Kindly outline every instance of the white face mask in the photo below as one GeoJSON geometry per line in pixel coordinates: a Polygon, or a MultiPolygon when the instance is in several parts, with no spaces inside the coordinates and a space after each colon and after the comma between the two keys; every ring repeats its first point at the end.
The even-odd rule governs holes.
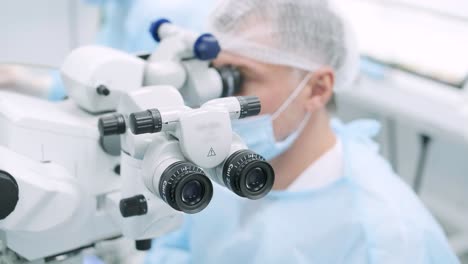
{"type": "Polygon", "coordinates": [[[306,125],[310,117],[310,113],[307,114],[297,129],[283,140],[278,142],[274,137],[273,122],[293,101],[305,87],[312,76],[310,72],[295,89],[280,107],[272,114],[261,115],[256,117],[247,118],[233,121],[233,129],[244,141],[247,144],[248,148],[262,156],[266,159],[270,160],[280,155],[290,148],[301,133],[306,125]]]}

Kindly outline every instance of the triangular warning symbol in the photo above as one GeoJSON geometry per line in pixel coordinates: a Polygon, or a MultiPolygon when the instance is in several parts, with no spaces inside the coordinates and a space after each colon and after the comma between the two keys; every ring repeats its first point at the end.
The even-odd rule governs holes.
{"type": "Polygon", "coordinates": [[[207,156],[207,157],[211,157],[216,156],[216,154],[213,148],[211,147],[209,152],[207,156]]]}

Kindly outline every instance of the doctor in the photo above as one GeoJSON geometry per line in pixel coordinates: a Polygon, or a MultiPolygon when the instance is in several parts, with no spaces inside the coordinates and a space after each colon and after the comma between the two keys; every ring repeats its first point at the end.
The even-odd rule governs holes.
{"type": "Polygon", "coordinates": [[[389,263],[459,263],[449,246],[441,228],[412,191],[398,177],[387,162],[378,153],[378,146],[371,139],[378,131],[378,124],[371,121],[356,121],[348,125],[331,119],[327,108],[335,92],[349,87],[357,72],[357,55],[351,32],[345,23],[324,0],[227,0],[221,2],[212,15],[210,20],[212,31],[220,41],[224,51],[215,64],[222,65],[235,65],[241,69],[243,78],[242,95],[258,95],[262,103],[261,116],[236,122],[234,127],[252,149],[270,160],[276,172],[275,190],[263,199],[255,201],[243,199],[220,187],[216,191],[209,207],[199,214],[187,216],[183,228],[155,241],[152,251],[147,257],[146,263],[389,263]]]}

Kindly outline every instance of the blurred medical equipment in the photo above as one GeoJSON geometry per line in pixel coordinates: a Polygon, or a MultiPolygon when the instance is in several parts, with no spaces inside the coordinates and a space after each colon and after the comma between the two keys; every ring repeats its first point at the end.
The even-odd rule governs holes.
{"type": "Polygon", "coordinates": [[[65,60],[63,67],[63,78],[69,95],[79,106],[92,113],[116,110],[118,100],[122,93],[142,86],[157,85],[170,85],[179,89],[186,102],[190,106],[199,106],[204,102],[214,98],[230,96],[238,91],[241,81],[240,73],[237,69],[230,67],[215,69],[210,66],[210,61],[216,57],[220,50],[218,43],[214,37],[209,34],[197,35],[191,32],[180,29],[171,24],[165,18],[151,24],[150,32],[156,41],[164,40],[152,54],[147,57],[147,61],[113,49],[95,46],[87,46],[74,50],[65,60]]]}
{"type": "MultiPolygon", "coordinates": [[[[1,151],[1,203],[2,212],[0,226],[6,233],[6,246],[29,260],[51,256],[91,245],[98,241],[116,237],[122,234],[136,240],[155,238],[181,225],[181,214],[171,208],[189,213],[196,213],[207,206],[212,194],[212,186],[201,166],[208,168],[228,163],[222,167],[232,169],[230,174],[210,174],[211,178],[232,176],[232,188],[247,189],[248,194],[266,194],[272,185],[273,175],[270,167],[257,155],[254,160],[247,150],[233,157],[229,155],[240,143],[238,138],[231,147],[232,133],[229,122],[231,115],[218,109],[224,102],[218,102],[218,107],[204,107],[201,111],[191,110],[179,119],[180,135],[184,136],[185,141],[179,141],[168,135],[133,136],[130,132],[123,141],[123,149],[119,167],[119,158],[105,153],[99,146],[99,137],[93,124],[99,116],[94,116],[78,111],[68,102],[59,105],[14,94],[1,93],[2,124],[5,128],[1,151]],[[255,174],[258,167],[268,169],[269,175],[255,174]],[[191,156],[192,164],[180,149],[185,149],[191,156]],[[237,161],[243,166],[231,168],[237,161]],[[267,178],[269,182],[262,182],[263,177],[267,178]],[[120,178],[114,170],[120,170],[120,178]],[[146,172],[141,179],[140,171],[146,172]],[[164,200],[172,208],[159,200],[164,200]]],[[[121,101],[130,103],[133,110],[140,110],[152,106],[183,106],[183,100],[174,88],[161,86],[142,88],[121,101]]],[[[232,115],[239,115],[241,107],[238,102],[237,110],[232,111],[232,115]]],[[[223,185],[231,182],[224,179],[223,185]]]]}
{"type": "Polygon", "coordinates": [[[156,46],[151,36],[147,34],[146,28],[155,18],[164,15],[170,14],[171,20],[176,24],[184,28],[199,32],[204,29],[204,23],[209,12],[214,4],[215,0],[206,0],[202,2],[187,0],[159,1],[149,0],[140,0],[136,1],[130,0],[122,0],[118,1],[112,0],[87,0],[86,2],[99,6],[101,13],[101,23],[97,37],[97,44],[121,50],[127,52],[146,52],[154,50],[156,46]]]}
{"type": "Polygon", "coordinates": [[[247,150],[240,139],[232,132],[230,120],[258,114],[261,105],[257,98],[243,97],[209,100],[234,92],[240,76],[233,68],[219,70],[210,67],[209,60],[214,59],[219,51],[216,40],[208,34],[199,36],[169,24],[166,19],[152,25],[152,33],[161,40],[160,51],[152,54],[148,62],[98,47],[83,48],[73,52],[65,61],[61,70],[65,84],[72,100],[53,103],[7,92],[0,92],[0,219],[0,236],[7,248],[28,261],[52,261],[74,256],[81,250],[92,246],[99,241],[125,236],[136,241],[136,247],[143,250],[150,249],[150,240],[177,228],[181,223],[182,212],[198,213],[207,206],[212,196],[212,184],[207,176],[230,188],[237,193],[252,199],[264,196],[273,186],[274,172],[263,158],[247,150]],[[131,128],[138,134],[145,131],[147,120],[151,128],[150,132],[156,132],[159,123],[162,133],[133,135],[131,128]],[[151,79],[147,74],[155,74],[157,85],[148,86],[144,79],[151,79]],[[117,110],[119,114],[104,117],[101,112],[117,110]],[[204,103],[200,109],[188,108],[187,103],[191,106],[204,103]],[[151,116],[137,113],[150,108],[151,116]],[[153,114],[157,112],[161,115],[159,120],[153,114]],[[99,124],[101,136],[95,124],[99,124]]]}

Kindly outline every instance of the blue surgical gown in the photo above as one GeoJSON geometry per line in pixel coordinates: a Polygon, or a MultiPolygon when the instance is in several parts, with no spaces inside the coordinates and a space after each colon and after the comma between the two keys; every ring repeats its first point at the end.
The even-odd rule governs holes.
{"type": "Polygon", "coordinates": [[[375,263],[404,264],[439,263],[450,264],[459,262],[449,246],[443,231],[410,188],[399,179],[390,166],[378,153],[378,147],[370,138],[377,130],[374,122],[357,121],[347,125],[334,120],[333,125],[334,130],[343,143],[344,153],[344,175],[338,180],[323,188],[297,192],[285,191],[273,191],[262,200],[252,201],[240,198],[221,187],[217,187],[210,205],[201,213],[187,216],[182,229],[163,237],[155,240],[152,250],[146,258],[146,263],[200,263],[204,264],[255,263],[375,263]]]}

